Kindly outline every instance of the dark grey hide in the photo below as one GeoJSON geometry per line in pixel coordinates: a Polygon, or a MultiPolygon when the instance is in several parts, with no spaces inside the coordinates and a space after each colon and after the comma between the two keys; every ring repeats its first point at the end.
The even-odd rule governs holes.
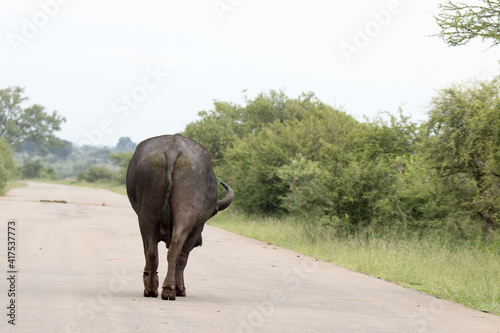
{"type": "Polygon", "coordinates": [[[191,249],[202,244],[202,232],[205,222],[218,212],[228,207],[233,200],[234,192],[227,184],[221,183],[228,192],[226,198],[218,202],[218,188],[209,153],[205,148],[193,140],[179,135],[167,135],[147,139],[138,145],[128,167],[126,182],[127,191],[130,202],[138,217],[143,243],[146,262],[143,275],[144,285],[144,297],[157,297],[159,284],[157,271],[158,265],[158,243],[163,240],[167,246],[168,271],[162,286],[162,299],[175,300],[176,296],[186,296],[183,274],[191,249]]]}

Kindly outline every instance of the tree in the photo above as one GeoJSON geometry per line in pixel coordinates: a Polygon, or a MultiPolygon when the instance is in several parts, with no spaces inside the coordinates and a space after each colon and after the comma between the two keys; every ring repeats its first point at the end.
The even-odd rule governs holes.
{"type": "MultiPolygon", "coordinates": [[[[323,178],[321,169],[343,160],[350,150],[361,146],[356,143],[358,129],[363,127],[352,117],[323,103],[315,98],[288,99],[285,109],[277,108],[276,113],[283,115],[287,114],[291,117],[278,117],[272,122],[263,124],[246,136],[235,140],[225,154],[224,161],[217,173],[230,181],[236,192],[244,199],[237,202],[247,213],[270,213],[291,211],[290,206],[291,202],[301,200],[304,194],[310,192],[310,188],[298,188],[311,179],[323,178]],[[313,162],[296,163],[294,161],[303,159],[313,162]],[[287,205],[282,202],[286,197],[287,205]],[[288,195],[291,190],[293,196],[288,195]]],[[[304,207],[315,202],[325,202],[325,200],[312,198],[304,207]]],[[[261,99],[260,104],[268,105],[261,99]]],[[[318,193],[320,197],[325,193],[318,193]]]]}
{"type": "Polygon", "coordinates": [[[413,151],[418,127],[400,112],[399,117],[391,116],[388,122],[379,118],[372,122],[362,123],[343,112],[321,102],[311,93],[303,93],[297,98],[289,98],[282,92],[271,91],[259,95],[244,106],[221,102],[215,102],[215,110],[201,113],[202,119],[188,125],[184,134],[197,140],[211,152],[218,177],[231,183],[240,198],[237,203],[245,212],[259,214],[290,213],[296,215],[349,217],[348,224],[361,225],[369,223],[377,204],[396,177],[390,176],[391,165],[387,160],[413,151]]]}
{"type": "Polygon", "coordinates": [[[59,158],[65,159],[66,158],[72,153],[73,149],[73,143],[70,142],[66,140],[63,140],[56,138],[53,145],[49,146],[48,148],[48,152],[59,158]]]}
{"type": "Polygon", "coordinates": [[[114,176],[113,172],[106,167],[104,166],[91,166],[85,171],[87,172],[80,172],[77,176],[77,181],[86,181],[91,183],[100,182],[111,182],[114,176]]]}
{"type": "Polygon", "coordinates": [[[436,35],[451,46],[465,45],[471,40],[475,38],[481,38],[483,41],[488,40],[492,40],[492,46],[500,44],[500,0],[481,0],[482,4],[474,5],[469,5],[462,3],[454,3],[450,1],[443,5],[440,5],[441,11],[436,18],[437,24],[441,27],[441,32],[436,35]]]}
{"type": "Polygon", "coordinates": [[[213,110],[207,111],[201,111],[197,114],[202,118],[199,120],[188,124],[182,134],[187,137],[194,139],[208,149],[211,155],[214,166],[218,165],[224,156],[224,152],[236,138],[240,138],[247,134],[241,117],[242,108],[231,103],[215,101],[213,110]]]}
{"type": "Polygon", "coordinates": [[[4,138],[0,137],[0,164],[4,167],[6,171],[12,174],[16,171],[16,167],[10,147],[6,140],[4,138]]]}
{"type": "MultiPolygon", "coordinates": [[[[282,122],[288,119],[292,119],[295,113],[289,107],[291,100],[285,95],[283,91],[278,91],[271,90],[267,93],[260,93],[254,100],[247,100],[247,106],[242,114],[244,122],[249,132],[253,132],[260,129],[262,126],[278,121],[282,122]]],[[[311,99],[313,96],[311,93],[311,99]]]]}
{"type": "Polygon", "coordinates": [[[115,164],[118,165],[120,169],[119,170],[117,174],[115,176],[115,180],[119,182],[121,184],[125,184],[126,182],[126,175],[129,162],[133,155],[133,152],[120,152],[118,153],[112,154],[109,156],[114,165],[115,164]]]}
{"type": "Polygon", "coordinates": [[[8,180],[12,175],[15,171],[16,167],[12,157],[12,153],[9,146],[7,142],[4,138],[0,137],[0,194],[2,194],[6,186],[8,180]]]}
{"type": "Polygon", "coordinates": [[[136,147],[136,143],[132,142],[132,140],[128,137],[120,137],[116,147],[116,151],[121,152],[127,152],[134,151],[136,147]]]}
{"type": "Polygon", "coordinates": [[[399,118],[387,112],[382,112],[372,121],[367,123],[367,127],[364,134],[365,139],[363,140],[365,145],[363,148],[368,155],[369,153],[373,159],[382,154],[394,157],[413,153],[414,148],[419,139],[417,135],[418,125],[410,120],[410,116],[405,116],[401,108],[399,111],[399,118]],[[382,118],[383,114],[389,118],[389,122],[382,118]]]}
{"type": "Polygon", "coordinates": [[[500,226],[500,77],[490,81],[480,81],[462,85],[455,85],[442,91],[432,101],[432,107],[429,112],[429,119],[425,126],[427,133],[425,148],[429,162],[449,184],[449,188],[453,189],[460,201],[462,207],[470,209],[480,216],[485,223],[486,229],[493,229],[500,226]]]}
{"type": "Polygon", "coordinates": [[[195,122],[188,124],[185,130],[182,134],[197,141],[207,148],[211,154],[214,166],[218,166],[223,159],[225,151],[232,146],[233,142],[246,136],[259,131],[265,126],[269,125],[276,121],[283,122],[294,119],[298,114],[306,109],[308,104],[314,104],[316,99],[312,93],[302,94],[298,99],[290,99],[281,91],[270,90],[267,94],[263,92],[259,94],[252,100],[245,98],[246,104],[244,107],[232,103],[217,101],[214,102],[214,109],[209,111],[202,111],[197,114],[202,118],[195,122]]]}
{"type": "Polygon", "coordinates": [[[55,111],[51,113],[46,112],[43,106],[36,104],[23,109],[21,105],[28,97],[23,97],[24,89],[19,87],[10,87],[0,91],[0,136],[5,138],[15,149],[20,149],[22,142],[31,142],[38,151],[44,155],[47,151],[47,147],[60,144],[53,132],[60,130],[62,122],[65,122],[65,118],[61,116],[55,111]]]}
{"type": "Polygon", "coordinates": [[[30,160],[30,159],[25,157],[23,160],[23,164],[20,168],[21,174],[24,179],[28,179],[41,178],[41,174],[43,170],[43,166],[40,160],[38,159],[34,160],[30,160]]]}
{"type": "Polygon", "coordinates": [[[332,192],[334,191],[332,174],[325,169],[318,162],[307,160],[300,154],[292,159],[290,163],[283,165],[277,172],[278,177],[288,186],[288,192],[281,198],[281,207],[291,214],[304,217],[320,217],[328,214],[334,204],[332,200],[332,192]]]}

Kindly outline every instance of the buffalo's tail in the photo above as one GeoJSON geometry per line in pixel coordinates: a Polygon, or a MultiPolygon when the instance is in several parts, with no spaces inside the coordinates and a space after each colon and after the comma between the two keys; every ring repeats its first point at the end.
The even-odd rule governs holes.
{"type": "Polygon", "coordinates": [[[170,203],[170,199],[172,191],[173,185],[173,178],[174,168],[178,153],[174,151],[169,150],[164,153],[166,160],[166,193],[162,213],[163,217],[162,221],[160,225],[160,232],[167,245],[167,249],[170,245],[172,233],[172,229],[170,203]]]}

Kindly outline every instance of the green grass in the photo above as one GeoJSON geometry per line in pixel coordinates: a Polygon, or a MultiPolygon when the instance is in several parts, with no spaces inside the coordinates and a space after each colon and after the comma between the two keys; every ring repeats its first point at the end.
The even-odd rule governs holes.
{"type": "Polygon", "coordinates": [[[2,196],[4,195],[11,189],[22,187],[26,187],[27,185],[27,184],[21,181],[17,180],[9,180],[7,183],[6,187],[2,190],[0,192],[0,196],[2,196]]]}
{"type": "Polygon", "coordinates": [[[433,237],[423,238],[408,236],[374,236],[365,235],[340,238],[334,237],[324,228],[316,226],[309,222],[300,223],[296,221],[271,218],[250,218],[231,211],[219,214],[210,220],[209,224],[246,236],[283,247],[357,271],[400,284],[406,287],[415,289],[477,309],[500,315],[500,253],[490,250],[486,247],[463,243],[457,244],[433,237]]]}

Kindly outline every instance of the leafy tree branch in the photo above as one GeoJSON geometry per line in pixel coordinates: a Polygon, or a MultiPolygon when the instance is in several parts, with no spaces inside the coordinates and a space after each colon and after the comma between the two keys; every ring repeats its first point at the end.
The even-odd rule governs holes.
{"type": "Polygon", "coordinates": [[[442,30],[436,35],[449,45],[454,46],[464,45],[474,38],[481,38],[483,41],[490,40],[492,43],[491,47],[500,44],[500,0],[480,0],[482,4],[472,5],[468,5],[464,3],[455,3],[450,1],[440,6],[441,11],[435,18],[437,23],[442,30]]]}

